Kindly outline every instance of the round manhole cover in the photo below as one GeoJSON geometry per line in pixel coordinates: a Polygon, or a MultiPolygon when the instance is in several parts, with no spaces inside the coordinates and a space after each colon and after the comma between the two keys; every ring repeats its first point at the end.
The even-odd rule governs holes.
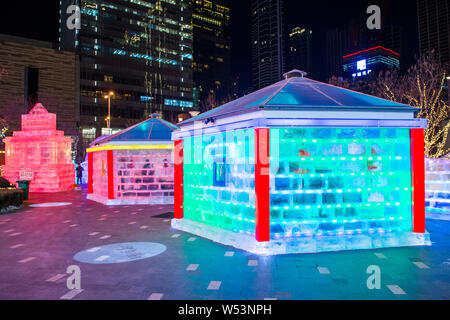
{"type": "Polygon", "coordinates": [[[144,242],[130,242],[128,243],[119,243],[95,247],[77,253],[74,257],[75,260],[80,262],[94,264],[105,264],[120,263],[141,260],[158,255],[164,252],[168,248],[160,243],[144,242]]]}

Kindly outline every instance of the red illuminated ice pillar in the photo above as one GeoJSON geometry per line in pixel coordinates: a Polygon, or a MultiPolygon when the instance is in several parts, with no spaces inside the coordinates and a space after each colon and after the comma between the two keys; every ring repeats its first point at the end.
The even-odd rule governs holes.
{"type": "Polygon", "coordinates": [[[183,191],[184,193],[183,182],[183,140],[175,140],[174,147],[174,219],[183,219],[184,214],[183,211],[183,191]]]}
{"type": "Polygon", "coordinates": [[[255,130],[255,195],[256,197],[255,224],[256,222],[255,231],[256,240],[260,242],[270,241],[270,174],[269,133],[269,128],[259,128],[255,130]]]}
{"type": "Polygon", "coordinates": [[[412,183],[412,201],[413,223],[413,232],[420,233],[425,233],[425,170],[424,147],[424,129],[411,129],[410,135],[411,139],[411,161],[412,183]]]}

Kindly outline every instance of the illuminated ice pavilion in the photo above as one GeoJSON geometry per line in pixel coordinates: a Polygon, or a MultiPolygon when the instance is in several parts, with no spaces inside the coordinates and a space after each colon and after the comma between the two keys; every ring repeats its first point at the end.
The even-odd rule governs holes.
{"type": "Polygon", "coordinates": [[[37,103],[28,114],[22,115],[21,130],[13,132],[13,136],[5,138],[6,163],[3,167],[4,173],[4,177],[14,184],[19,180],[30,180],[30,192],[58,192],[71,190],[75,182],[74,175],[74,166],[71,162],[71,146],[73,141],[71,137],[64,136],[64,132],[56,129],[56,114],[49,113],[42,104],[37,103]]]}
{"type": "Polygon", "coordinates": [[[299,253],[417,245],[430,245],[429,234],[425,231],[424,189],[424,131],[426,120],[414,119],[415,108],[308,79],[302,71],[293,70],[281,81],[193,118],[179,124],[180,130],[172,134],[175,145],[175,214],[171,227],[242,249],[261,254],[299,253]]]}
{"type": "Polygon", "coordinates": [[[96,141],[87,149],[88,155],[88,198],[109,205],[132,204],[173,204],[174,187],[173,176],[174,172],[173,165],[173,143],[171,139],[171,133],[178,128],[174,125],[161,119],[156,115],[152,115],[152,117],[145,121],[112,135],[96,141]]]}

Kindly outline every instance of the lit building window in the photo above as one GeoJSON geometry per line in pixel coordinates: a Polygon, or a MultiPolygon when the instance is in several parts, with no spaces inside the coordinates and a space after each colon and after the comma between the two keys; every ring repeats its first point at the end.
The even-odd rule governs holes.
{"type": "Polygon", "coordinates": [[[92,141],[93,140],[95,139],[96,132],[96,128],[83,128],[82,131],[82,135],[83,139],[92,141]]]}
{"type": "Polygon", "coordinates": [[[212,9],[212,2],[208,1],[209,0],[204,0],[204,6],[208,8],[212,9]]]}
{"type": "Polygon", "coordinates": [[[140,96],[141,103],[142,102],[147,102],[152,100],[153,98],[149,96],[140,96]]]}
{"type": "Polygon", "coordinates": [[[111,135],[116,133],[120,131],[122,129],[113,128],[107,129],[109,128],[103,128],[101,129],[101,133],[102,137],[104,135],[111,135]]]}

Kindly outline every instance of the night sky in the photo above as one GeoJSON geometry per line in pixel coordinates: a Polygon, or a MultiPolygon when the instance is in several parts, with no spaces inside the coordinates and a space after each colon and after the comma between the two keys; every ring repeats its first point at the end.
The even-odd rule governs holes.
{"type": "MultiPolygon", "coordinates": [[[[385,0],[323,1],[285,0],[285,26],[287,31],[296,26],[312,28],[315,39],[315,57],[314,64],[325,67],[325,36],[326,30],[344,25],[351,19],[367,19],[366,8],[372,4],[376,4],[381,7],[384,23],[403,26],[404,43],[408,44],[403,52],[402,63],[407,66],[411,65],[415,56],[418,52],[418,42],[416,1],[385,0]]],[[[46,0],[44,1],[10,1],[3,5],[0,14],[0,33],[4,33],[47,41],[58,42],[58,24],[59,0],[46,0]]],[[[250,86],[250,0],[230,0],[232,11],[232,71],[234,76],[239,76],[242,89],[250,86]]],[[[319,80],[325,80],[323,72],[318,76],[319,80]]]]}

